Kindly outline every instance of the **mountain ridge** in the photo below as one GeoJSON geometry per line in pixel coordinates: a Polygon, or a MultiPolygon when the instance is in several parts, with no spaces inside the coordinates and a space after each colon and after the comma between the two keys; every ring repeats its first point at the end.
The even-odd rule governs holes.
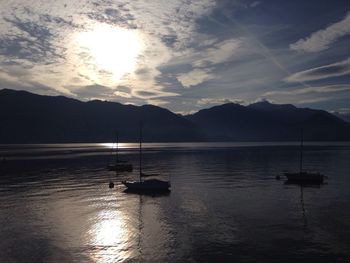
{"type": "Polygon", "coordinates": [[[85,102],[72,98],[61,96],[50,96],[34,94],[26,91],[18,91],[3,88],[0,92],[0,110],[2,114],[0,126],[0,143],[41,143],[84,142],[111,142],[115,136],[115,131],[118,130],[122,141],[138,141],[139,120],[144,122],[144,140],[155,142],[223,141],[258,141],[299,140],[301,128],[304,128],[305,140],[323,140],[346,141],[350,140],[350,124],[325,111],[306,108],[298,108],[290,104],[274,104],[266,101],[254,103],[247,106],[233,103],[228,103],[201,110],[193,114],[181,115],[172,112],[168,109],[149,104],[138,106],[107,101],[94,100],[85,102]]]}

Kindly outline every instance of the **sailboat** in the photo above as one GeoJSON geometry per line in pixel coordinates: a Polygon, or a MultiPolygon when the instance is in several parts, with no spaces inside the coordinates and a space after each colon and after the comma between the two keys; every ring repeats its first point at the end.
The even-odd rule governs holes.
{"type": "Polygon", "coordinates": [[[145,174],[142,171],[142,122],[140,125],[140,132],[139,153],[139,180],[135,181],[122,181],[122,185],[123,184],[128,188],[126,189],[130,191],[141,192],[145,191],[152,192],[159,192],[170,191],[169,189],[171,185],[169,181],[167,181],[156,179],[143,179],[143,177],[149,176],[151,175],[145,174]]]}
{"type": "Polygon", "coordinates": [[[128,163],[128,161],[122,160],[119,159],[119,155],[118,138],[118,134],[117,132],[116,139],[116,150],[115,163],[113,164],[109,164],[107,165],[107,169],[111,171],[122,172],[132,172],[133,168],[132,164],[128,163]]]}
{"type": "Polygon", "coordinates": [[[288,182],[292,183],[307,184],[322,184],[324,180],[324,175],[318,172],[313,172],[303,171],[303,130],[301,133],[300,155],[299,172],[285,172],[284,174],[287,178],[288,182]]]}

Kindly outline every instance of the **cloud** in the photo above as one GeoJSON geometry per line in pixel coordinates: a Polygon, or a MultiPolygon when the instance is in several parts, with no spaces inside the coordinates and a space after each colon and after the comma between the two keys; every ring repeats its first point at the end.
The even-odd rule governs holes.
{"type": "Polygon", "coordinates": [[[73,91],[76,96],[81,99],[86,100],[96,100],[94,99],[103,100],[107,100],[112,98],[114,94],[113,90],[107,87],[100,85],[88,85],[90,86],[78,87],[73,91]]]}
{"type": "Polygon", "coordinates": [[[253,8],[261,4],[261,1],[255,1],[251,3],[250,6],[251,7],[253,8]]]}
{"type": "Polygon", "coordinates": [[[104,86],[116,91],[112,95],[125,97],[138,95],[137,91],[154,91],[152,97],[177,96],[172,93],[162,92],[163,86],[160,81],[162,73],[159,68],[181,53],[186,52],[197,40],[202,34],[198,32],[198,19],[211,13],[216,4],[215,0],[193,1],[182,0],[166,1],[130,1],[116,0],[86,1],[74,0],[64,3],[60,1],[49,0],[45,1],[24,0],[14,0],[2,3],[0,23],[0,66],[16,65],[24,67],[25,75],[15,77],[24,83],[34,81],[42,85],[66,94],[74,94],[78,85],[82,88],[76,96],[87,96],[86,92],[82,93],[88,87],[104,86]],[[137,31],[142,38],[143,50],[137,57],[137,65],[134,72],[129,72],[116,80],[110,72],[99,67],[90,62],[94,59],[88,51],[79,47],[76,41],[78,35],[102,25],[107,25],[137,31]],[[135,91],[128,93],[116,90],[117,85],[126,85],[135,91]]]}
{"type": "Polygon", "coordinates": [[[193,62],[192,65],[196,67],[204,67],[225,62],[229,60],[235,53],[240,47],[242,43],[242,39],[238,39],[232,38],[234,39],[229,39],[216,43],[208,48],[207,48],[200,52],[197,56],[201,57],[193,62]]]}
{"type": "Polygon", "coordinates": [[[290,83],[294,82],[298,82],[311,81],[341,76],[345,75],[350,74],[350,58],[346,59],[346,60],[331,64],[319,67],[314,68],[299,72],[293,74],[284,79],[286,80],[285,81],[290,83]]]}
{"type": "Polygon", "coordinates": [[[131,98],[132,97],[130,93],[128,93],[120,91],[115,91],[114,94],[115,96],[120,97],[127,98],[131,98]]]}
{"type": "Polygon", "coordinates": [[[263,96],[270,97],[270,96],[283,95],[297,95],[315,93],[332,93],[337,92],[350,91],[350,84],[335,84],[333,85],[329,85],[313,87],[304,88],[298,89],[273,91],[266,92],[263,96]]]}
{"type": "Polygon", "coordinates": [[[304,99],[299,100],[297,104],[311,104],[327,101],[333,100],[335,98],[333,97],[320,97],[316,98],[312,98],[304,99]]]}
{"type": "Polygon", "coordinates": [[[340,95],[343,99],[350,96],[350,84],[334,84],[332,85],[324,85],[312,87],[302,88],[294,88],[283,90],[277,90],[265,92],[262,97],[283,103],[302,104],[311,104],[320,102],[331,101],[337,99],[340,95]]]}
{"type": "Polygon", "coordinates": [[[197,85],[211,79],[215,78],[215,75],[210,73],[209,70],[203,69],[195,69],[191,71],[190,72],[179,75],[177,78],[182,85],[187,88],[197,85]]]}
{"type": "Polygon", "coordinates": [[[150,91],[138,90],[132,90],[132,95],[137,98],[144,99],[151,99],[155,100],[156,98],[171,97],[178,96],[179,94],[172,92],[168,92],[160,90],[156,90],[154,89],[150,91]]]}
{"type": "MultiPolygon", "coordinates": [[[[186,0],[158,1],[137,0],[133,1],[123,0],[13,0],[2,1],[0,12],[0,87],[4,86],[27,90],[43,94],[62,94],[85,100],[97,98],[130,103],[137,105],[148,103],[166,104],[170,110],[188,112],[201,106],[225,102],[219,98],[237,98],[247,101],[251,101],[274,88],[279,89],[293,83],[297,86],[303,81],[320,80],[317,85],[322,86],[322,79],[338,76],[345,76],[340,79],[347,83],[349,67],[348,55],[343,44],[341,50],[332,50],[332,58],[328,52],[320,54],[297,54],[284,47],[297,32],[285,30],[289,28],[301,29],[295,26],[297,18],[273,16],[274,9],[281,13],[285,12],[288,5],[251,0],[247,1],[186,0]],[[106,68],[95,62],[99,60],[89,50],[89,45],[84,46],[77,40],[83,35],[106,26],[111,29],[124,30],[137,34],[140,40],[140,51],[134,56],[135,62],[133,68],[124,71],[126,63],[117,64],[119,55],[114,52],[105,52],[113,66],[106,68]],[[114,62],[123,70],[118,76],[114,62]],[[262,15],[259,9],[264,5],[266,14],[262,15]],[[275,17],[273,24],[265,17],[275,17]],[[336,58],[337,63],[329,60],[336,58]],[[289,69],[293,69],[294,74],[290,73],[289,69]]],[[[348,38],[339,39],[347,34],[348,17],[291,45],[292,49],[304,51],[329,47],[335,41],[348,41],[348,38]]],[[[324,93],[304,89],[305,94],[289,95],[275,94],[270,96],[290,96],[291,102],[299,99],[309,99],[313,95],[330,94],[336,96],[336,92],[325,92],[328,88],[323,88],[324,93]]],[[[343,11],[345,5],[328,4],[336,11],[326,17],[320,13],[323,18],[313,21],[321,23],[333,15],[343,11]]],[[[116,42],[98,39],[98,50],[106,51],[102,43],[108,43],[115,52],[120,37],[116,42]]],[[[306,4],[300,1],[293,6],[303,9],[306,4]]]]}
{"type": "MultiPolygon", "coordinates": [[[[23,90],[31,92],[38,94],[45,95],[57,96],[58,95],[68,95],[66,94],[58,91],[50,87],[34,81],[32,81],[34,80],[22,82],[20,76],[16,76],[16,72],[19,74],[22,72],[26,75],[26,71],[23,71],[19,68],[18,67],[17,71],[12,71],[11,70],[11,74],[10,74],[6,72],[2,69],[0,71],[0,89],[6,88],[9,89],[19,90],[23,90]]],[[[25,78],[25,75],[23,77],[25,78]]]]}
{"type": "Polygon", "coordinates": [[[219,98],[203,98],[199,100],[198,99],[197,104],[201,106],[212,105],[218,105],[230,103],[243,104],[245,104],[246,103],[242,100],[237,99],[219,98]]]}
{"type": "Polygon", "coordinates": [[[326,28],[313,33],[308,37],[304,39],[301,39],[294,43],[290,45],[290,49],[298,51],[311,52],[318,52],[329,48],[332,43],[336,41],[340,38],[350,34],[350,12],[345,17],[345,18],[338,22],[331,25],[326,28]]]}
{"type": "Polygon", "coordinates": [[[161,106],[169,104],[169,102],[165,100],[159,99],[150,99],[146,100],[147,104],[155,105],[157,106],[161,106]]]}
{"type": "Polygon", "coordinates": [[[350,114],[350,108],[340,108],[336,109],[336,112],[342,114],[350,114]]]}
{"type": "Polygon", "coordinates": [[[218,64],[226,62],[230,60],[231,58],[240,47],[243,40],[234,38],[218,42],[212,40],[207,42],[211,47],[206,47],[201,50],[197,52],[192,51],[190,56],[186,56],[191,65],[193,69],[189,72],[184,73],[177,75],[177,80],[186,88],[200,84],[211,79],[213,79],[217,76],[213,73],[214,66],[218,64]]]}

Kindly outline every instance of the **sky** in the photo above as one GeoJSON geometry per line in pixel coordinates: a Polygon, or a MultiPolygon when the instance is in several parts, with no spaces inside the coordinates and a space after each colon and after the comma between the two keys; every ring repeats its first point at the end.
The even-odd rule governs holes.
{"type": "Polygon", "coordinates": [[[350,114],[350,1],[346,0],[292,0],[204,0],[200,1],[182,0],[128,0],[0,0],[0,88],[22,90],[45,95],[62,95],[86,101],[96,99],[139,105],[152,104],[185,114],[228,102],[248,104],[263,100],[281,104],[290,103],[300,107],[308,107],[350,114]]]}

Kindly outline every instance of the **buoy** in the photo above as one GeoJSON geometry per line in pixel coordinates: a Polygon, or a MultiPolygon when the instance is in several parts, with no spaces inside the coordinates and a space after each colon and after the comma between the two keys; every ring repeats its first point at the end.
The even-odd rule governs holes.
{"type": "Polygon", "coordinates": [[[114,188],[114,183],[112,182],[109,183],[109,188],[114,188]]]}
{"type": "Polygon", "coordinates": [[[277,175],[276,178],[276,180],[280,180],[280,175],[277,175]]]}

